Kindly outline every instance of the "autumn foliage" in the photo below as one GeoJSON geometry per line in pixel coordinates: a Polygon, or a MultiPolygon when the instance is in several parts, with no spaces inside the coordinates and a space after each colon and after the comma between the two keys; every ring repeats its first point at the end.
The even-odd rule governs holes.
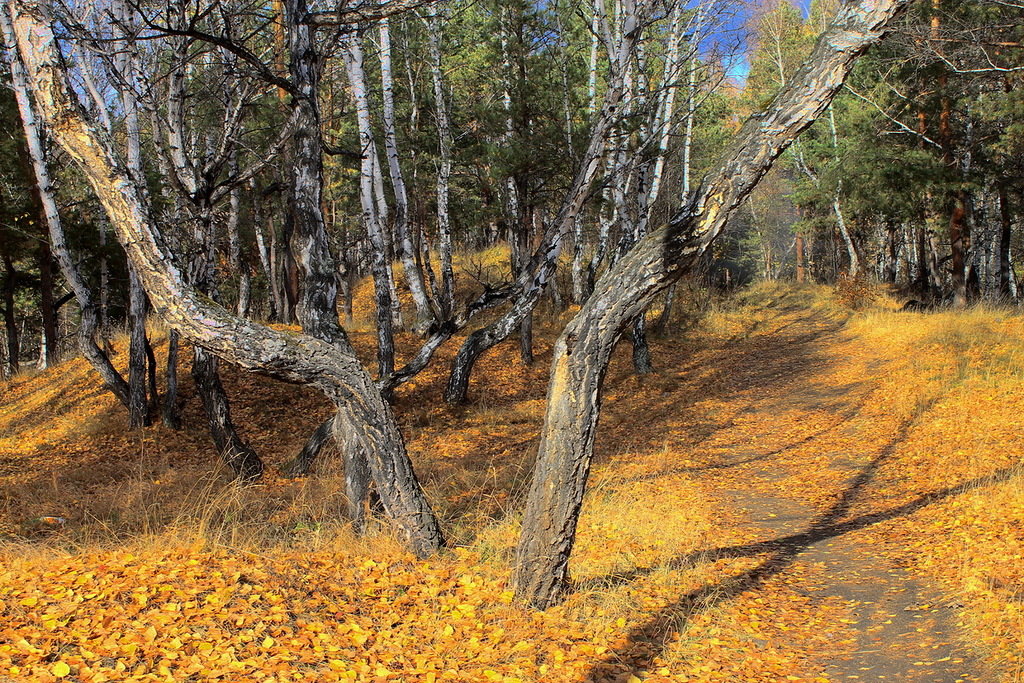
{"type": "MultiPolygon", "coordinates": [[[[624,347],[609,372],[596,464],[572,564],[574,592],[563,606],[537,614],[514,605],[506,580],[543,405],[546,364],[556,323],[538,328],[538,362],[524,369],[505,344],[484,359],[466,408],[443,405],[444,359],[398,392],[398,412],[417,469],[454,539],[451,551],[421,563],[403,551],[380,521],[365,538],[355,538],[342,517],[345,506],[336,455],[326,454],[315,477],[295,481],[270,472],[258,486],[238,488],[217,467],[191,385],[183,387],[187,429],[126,432],[123,415],[80,359],[4,385],[0,422],[0,534],[0,680],[155,681],[721,681],[846,680],[842,664],[887,627],[884,619],[831,585],[828,550],[885,572],[895,584],[919,586],[918,611],[893,618],[943,619],[960,634],[939,642],[922,626],[899,641],[914,667],[961,667],[976,680],[1017,681],[1024,663],[1024,503],[1019,416],[1024,408],[1024,319],[999,310],[901,314],[886,297],[852,315],[830,290],[761,286],[713,307],[693,331],[653,340],[656,374],[637,377],[624,347]]],[[[239,426],[271,468],[288,460],[330,408],[313,393],[224,369],[239,426]]],[[[356,332],[360,352],[372,354],[372,333],[356,332]]]]}

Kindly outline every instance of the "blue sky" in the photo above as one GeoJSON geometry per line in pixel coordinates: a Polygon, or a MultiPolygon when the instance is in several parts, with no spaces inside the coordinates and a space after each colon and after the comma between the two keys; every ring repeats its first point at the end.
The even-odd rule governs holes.
{"type": "MultiPolygon", "coordinates": [[[[744,26],[753,10],[756,0],[742,0],[739,10],[724,23],[721,31],[708,37],[705,49],[707,54],[717,49],[721,52],[732,52],[723,60],[726,73],[741,86],[745,83],[750,68],[747,52],[747,46],[744,39],[744,26]],[[738,40],[743,42],[736,51],[729,48],[736,45],[738,40]]],[[[792,0],[805,18],[808,17],[811,0],[792,0]]],[[[695,8],[700,4],[700,0],[691,2],[690,6],[695,8]]]]}

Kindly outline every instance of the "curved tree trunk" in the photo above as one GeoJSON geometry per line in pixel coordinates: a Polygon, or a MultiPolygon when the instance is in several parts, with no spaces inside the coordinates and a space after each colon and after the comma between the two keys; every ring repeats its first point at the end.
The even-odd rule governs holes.
{"type": "MultiPolygon", "coordinates": [[[[134,184],[114,159],[104,135],[87,122],[71,88],[57,46],[46,4],[38,0],[12,0],[5,5],[11,13],[17,42],[39,110],[53,137],[78,164],[104,208],[119,239],[136,268],[156,312],[187,339],[226,360],[244,368],[290,382],[311,385],[325,394],[348,424],[355,425],[386,514],[399,529],[411,550],[421,557],[437,551],[443,542],[441,530],[416,478],[392,413],[359,361],[343,339],[327,341],[318,337],[281,332],[239,317],[201,295],[187,283],[159,233],[155,229],[134,184]]],[[[331,292],[334,293],[333,264],[329,259],[331,292]]],[[[333,326],[341,331],[335,315],[333,326]]]]}
{"type": "MultiPolygon", "coordinates": [[[[97,371],[105,384],[127,409],[130,403],[128,383],[114,367],[106,353],[97,344],[96,339],[103,307],[97,305],[67,246],[53,193],[43,150],[42,133],[30,95],[26,72],[19,54],[14,49],[15,37],[9,14],[0,12],[4,41],[9,47],[11,75],[32,163],[43,204],[51,251],[56,258],[62,274],[74,293],[81,312],[78,334],[79,346],[86,358],[97,371]]],[[[9,360],[17,370],[17,329],[8,325],[8,341],[14,350],[9,360]]],[[[5,311],[13,321],[13,305],[7,305],[5,311]]],[[[105,277],[101,282],[101,288],[105,285],[105,277]]]]}
{"type": "Polygon", "coordinates": [[[519,600],[544,609],[558,601],[567,584],[569,559],[590,466],[601,399],[601,388],[611,353],[625,326],[643,312],[665,287],[693,267],[724,226],[730,216],[792,140],[822,113],[847,75],[858,55],[881,37],[888,22],[907,5],[908,0],[864,0],[844,6],[803,67],[780,92],[767,110],[749,119],[717,165],[712,168],[698,190],[669,224],[649,233],[599,280],[594,292],[555,343],[546,411],[534,476],[528,497],[513,573],[513,586],[519,600]]]}

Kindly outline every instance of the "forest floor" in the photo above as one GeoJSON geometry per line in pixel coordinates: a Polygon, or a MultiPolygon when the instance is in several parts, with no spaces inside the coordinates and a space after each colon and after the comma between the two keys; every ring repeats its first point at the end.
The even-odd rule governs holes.
{"type": "MultiPolygon", "coordinates": [[[[742,293],[651,344],[657,372],[636,376],[625,343],[610,368],[590,485],[572,563],[573,591],[564,605],[538,614],[516,606],[505,582],[543,409],[551,340],[564,318],[538,324],[537,359],[529,368],[516,364],[512,343],[497,348],[480,364],[468,406],[452,408],[439,399],[451,348],[425,373],[399,391],[395,407],[418,471],[451,537],[451,550],[419,562],[400,549],[381,522],[365,538],[355,538],[341,516],[345,506],[335,455],[324,458],[315,477],[287,480],[271,470],[258,486],[232,486],[211,451],[196,398],[183,370],[186,429],[126,432],[125,417],[80,359],[0,385],[0,670],[0,680],[616,682],[721,681],[1023,681],[1024,672],[1024,443],[1024,318],[1001,310],[899,314],[889,300],[855,313],[840,307],[830,290],[764,285],[742,293]],[[36,521],[47,514],[67,520],[57,528],[36,521]]],[[[224,368],[237,424],[272,469],[294,455],[329,407],[313,393],[224,368]]],[[[360,351],[372,355],[372,333],[354,332],[360,351]]]]}

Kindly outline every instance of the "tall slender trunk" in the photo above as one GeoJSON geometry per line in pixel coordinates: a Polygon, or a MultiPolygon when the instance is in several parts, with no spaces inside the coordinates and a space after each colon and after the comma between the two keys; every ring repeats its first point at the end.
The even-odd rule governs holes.
{"type": "Polygon", "coordinates": [[[416,262],[415,249],[409,224],[409,204],[406,186],[400,163],[396,129],[390,27],[388,20],[383,18],[379,28],[381,48],[380,56],[383,103],[383,120],[385,135],[384,141],[389,173],[395,197],[394,221],[396,250],[416,309],[417,319],[413,329],[421,331],[434,317],[423,281],[422,273],[416,262]]]}
{"type": "Polygon", "coordinates": [[[384,377],[394,371],[394,348],[392,306],[392,278],[387,246],[374,191],[377,151],[372,129],[362,46],[359,36],[353,35],[345,38],[345,62],[356,110],[361,152],[361,161],[359,190],[364,226],[372,245],[371,261],[376,307],[378,376],[384,377]]]}
{"type": "MultiPolygon", "coordinates": [[[[125,84],[119,91],[124,116],[126,157],[126,169],[136,191],[148,207],[148,194],[141,148],[141,133],[138,103],[135,94],[137,83],[134,45],[128,34],[136,22],[135,11],[127,6],[123,0],[116,0],[112,9],[119,18],[118,28],[121,33],[117,41],[120,49],[116,59],[117,67],[125,84]]],[[[129,364],[128,375],[129,397],[128,407],[130,428],[138,428],[149,424],[146,380],[146,325],[147,304],[145,292],[138,274],[133,265],[129,262],[128,314],[129,336],[129,364]]]]}
{"type": "MultiPolygon", "coordinates": [[[[239,231],[240,211],[240,188],[236,186],[229,191],[229,206],[226,224],[228,236],[230,264],[238,280],[238,292],[236,307],[239,316],[246,317],[249,311],[251,294],[251,279],[248,264],[242,257],[241,242],[239,231]]],[[[231,164],[231,172],[237,174],[238,164],[236,154],[232,154],[231,164]]]]}
{"type": "Polygon", "coordinates": [[[163,425],[176,430],[181,428],[181,416],[178,404],[178,365],[180,341],[180,334],[173,329],[168,332],[168,343],[167,362],[165,374],[166,390],[163,398],[162,417],[163,425]]]}
{"type": "Polygon", "coordinates": [[[454,275],[452,259],[452,237],[449,212],[450,179],[452,163],[452,147],[453,143],[442,71],[441,50],[443,18],[437,13],[427,18],[427,31],[431,70],[435,102],[439,148],[439,155],[437,179],[437,244],[440,262],[441,288],[440,307],[444,318],[450,317],[454,309],[454,275]]]}
{"type": "Polygon", "coordinates": [[[1010,259],[1011,230],[1012,226],[1011,211],[1006,183],[1000,182],[997,186],[999,211],[1000,215],[1000,226],[998,252],[998,263],[999,281],[998,288],[999,294],[1003,299],[1011,300],[1016,298],[1012,287],[1011,272],[1012,265],[1010,259]]]}
{"type": "Polygon", "coordinates": [[[626,325],[649,306],[653,299],[676,279],[691,270],[745,198],[784,149],[824,111],[849,72],[857,56],[880,39],[889,21],[908,4],[903,0],[864,0],[843,5],[831,29],[820,39],[810,57],[765,110],[748,121],[709,172],[699,189],[667,225],[651,232],[602,277],[593,293],[554,345],[546,413],[531,487],[528,496],[512,579],[517,599],[543,609],[557,602],[567,585],[568,565],[588,477],[601,402],[601,389],[613,348],[626,325]]]}
{"type": "Polygon", "coordinates": [[[796,264],[796,281],[801,284],[806,282],[805,239],[803,235],[798,233],[795,238],[796,264]]]}
{"type": "Polygon", "coordinates": [[[129,263],[128,319],[129,333],[129,364],[128,375],[129,397],[129,426],[134,429],[149,425],[150,419],[148,411],[147,390],[146,322],[147,306],[146,296],[140,279],[133,265],[129,263]]]}
{"type": "Polygon", "coordinates": [[[20,345],[18,323],[16,313],[16,295],[18,273],[15,268],[12,256],[7,252],[3,252],[3,259],[5,270],[4,302],[3,309],[4,321],[6,332],[8,376],[13,376],[20,371],[20,345]]]}
{"type": "Polygon", "coordinates": [[[40,353],[41,368],[51,367],[59,361],[57,312],[54,296],[54,286],[53,259],[48,239],[44,236],[40,241],[37,253],[37,260],[40,273],[40,312],[42,321],[41,355],[40,353]]]}

